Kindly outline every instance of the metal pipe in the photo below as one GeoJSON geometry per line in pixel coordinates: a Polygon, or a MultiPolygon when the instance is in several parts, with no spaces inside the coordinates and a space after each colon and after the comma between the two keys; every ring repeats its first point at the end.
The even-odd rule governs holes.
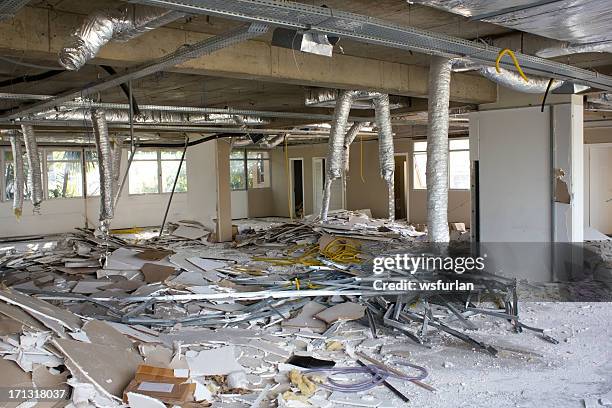
{"type": "Polygon", "coordinates": [[[13,209],[15,217],[19,220],[21,218],[24,198],[24,187],[25,185],[24,174],[23,155],[20,137],[16,131],[11,131],[9,135],[12,150],[13,162],[13,209]]]}
{"type": "Polygon", "coordinates": [[[59,54],[59,63],[68,70],[78,70],[97,55],[101,48],[112,40],[127,41],[148,31],[164,25],[184,16],[185,13],[164,9],[131,5],[117,9],[99,10],[88,16],[79,28],[72,33],[59,54]]]}
{"type": "Polygon", "coordinates": [[[176,185],[180,176],[181,167],[182,167],[186,153],[189,141],[186,137],[185,144],[182,154],[174,181],[170,196],[166,207],[162,223],[160,229],[159,235],[161,238],[163,231],[167,218],[168,214],[172,201],[175,191],[176,185]]]}
{"type": "Polygon", "coordinates": [[[394,176],[395,163],[394,154],[393,136],[390,116],[389,99],[388,94],[378,94],[374,99],[375,113],[379,136],[379,159],[380,175],[386,183],[388,188],[388,212],[389,220],[393,221],[395,219],[394,176]]]}
{"type": "Polygon", "coordinates": [[[99,228],[103,236],[108,236],[111,221],[114,215],[113,178],[113,158],[106,120],[104,111],[100,109],[93,109],[91,112],[91,117],[94,127],[94,133],[98,159],[98,164],[100,184],[100,213],[99,218],[100,224],[99,228]]]}
{"type": "Polygon", "coordinates": [[[326,161],[326,175],[320,217],[322,222],[327,220],[331,194],[331,185],[334,180],[342,177],[343,167],[343,149],[347,123],[347,119],[349,115],[353,99],[358,92],[354,91],[343,90],[339,94],[337,102],[334,111],[334,118],[331,125],[328,144],[328,153],[326,161]]]}
{"type": "Polygon", "coordinates": [[[451,60],[441,57],[432,57],[429,69],[429,98],[428,103],[429,117],[427,143],[426,181],[427,187],[427,219],[429,238],[431,242],[440,243],[449,242],[448,211],[448,162],[449,158],[448,145],[448,131],[449,123],[448,118],[450,90],[451,66],[451,60]]]}
{"type": "Polygon", "coordinates": [[[29,170],[28,179],[31,195],[31,199],[33,206],[33,214],[40,214],[40,207],[43,200],[43,189],[40,158],[35,133],[33,127],[30,125],[21,125],[23,135],[24,139],[29,170]]]}

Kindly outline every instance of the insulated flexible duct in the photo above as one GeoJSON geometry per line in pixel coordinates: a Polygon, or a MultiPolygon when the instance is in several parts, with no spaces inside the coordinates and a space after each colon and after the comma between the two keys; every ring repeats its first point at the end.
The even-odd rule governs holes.
{"type": "MultiPolygon", "coordinates": [[[[164,111],[142,110],[139,115],[134,115],[133,119],[134,123],[199,124],[221,124],[260,125],[269,123],[259,118],[250,116],[243,116],[231,114],[206,114],[164,111]]],[[[90,109],[80,108],[76,109],[43,112],[35,116],[34,119],[77,121],[90,121],[90,109]]],[[[125,110],[111,109],[104,109],[106,121],[114,123],[130,123],[129,111],[125,110]]]]}
{"type": "Polygon", "coordinates": [[[122,148],[124,138],[120,136],[115,136],[112,145],[112,153],[113,175],[113,190],[112,197],[116,201],[119,188],[120,181],[122,148]]]}
{"type": "Polygon", "coordinates": [[[348,118],[353,100],[358,93],[357,91],[352,91],[342,90],[339,95],[334,111],[334,115],[331,127],[328,145],[328,153],[326,161],[326,174],[320,218],[323,221],[327,220],[331,195],[331,185],[334,180],[342,177],[344,152],[343,148],[348,118]]]}
{"type": "Polygon", "coordinates": [[[376,122],[378,129],[379,139],[378,143],[379,147],[379,161],[380,175],[385,181],[388,187],[388,210],[389,220],[393,221],[395,219],[394,168],[395,168],[394,153],[393,136],[391,122],[389,102],[389,98],[388,94],[379,94],[374,98],[375,116],[376,122]]]}
{"type": "Polygon", "coordinates": [[[275,147],[279,145],[284,141],[286,136],[285,134],[281,134],[281,135],[272,136],[266,140],[259,143],[258,146],[263,148],[270,149],[275,147]]]}
{"type": "Polygon", "coordinates": [[[90,60],[95,57],[103,46],[112,40],[127,41],[148,31],[164,25],[184,16],[184,14],[179,12],[157,8],[147,7],[128,6],[123,8],[97,11],[88,16],[79,28],[72,33],[59,54],[59,63],[69,70],[78,70],[90,60]]]}
{"type": "Polygon", "coordinates": [[[427,222],[430,242],[440,243],[449,242],[448,211],[448,163],[449,159],[448,144],[449,112],[450,82],[452,61],[441,57],[432,57],[429,69],[429,91],[428,108],[429,114],[427,146],[426,182],[427,186],[427,222]]]}
{"type": "Polygon", "coordinates": [[[100,186],[100,230],[102,234],[107,235],[109,230],[110,222],[114,215],[113,180],[113,174],[114,170],[112,150],[104,110],[100,109],[93,109],[91,112],[91,117],[94,129],[95,142],[97,151],[100,186]]]}
{"type": "Polygon", "coordinates": [[[612,41],[605,41],[601,42],[584,44],[575,44],[565,43],[560,46],[545,48],[536,52],[536,56],[543,58],[552,58],[581,53],[608,53],[612,52],[612,41]]]}
{"type": "Polygon", "coordinates": [[[345,177],[349,171],[350,151],[350,146],[356,137],[363,128],[370,125],[369,122],[354,122],[346,134],[344,141],[344,159],[343,157],[345,177]]]}
{"type": "Polygon", "coordinates": [[[21,139],[16,131],[12,131],[9,136],[12,149],[13,163],[13,209],[15,217],[19,220],[22,214],[23,203],[24,199],[24,187],[25,183],[24,176],[24,168],[22,148],[21,143],[21,139]]]}
{"type": "MultiPolygon", "coordinates": [[[[511,71],[500,68],[500,73],[497,72],[495,67],[479,67],[479,73],[488,79],[500,85],[518,92],[531,93],[545,93],[550,79],[535,78],[531,77],[526,82],[521,76],[511,71]]],[[[558,88],[563,85],[564,81],[554,80],[551,85],[550,90],[551,91],[558,88]]]]}
{"type": "Polygon", "coordinates": [[[42,180],[40,158],[35,133],[32,126],[23,124],[21,127],[24,138],[26,153],[29,169],[29,174],[28,178],[31,194],[31,199],[33,206],[33,211],[36,215],[40,213],[40,206],[43,200],[43,189],[42,180]]]}

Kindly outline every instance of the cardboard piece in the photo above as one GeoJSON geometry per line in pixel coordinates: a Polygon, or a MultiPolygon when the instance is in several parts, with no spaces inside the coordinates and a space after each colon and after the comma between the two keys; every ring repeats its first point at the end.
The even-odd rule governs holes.
{"type": "Polygon", "coordinates": [[[144,281],[147,283],[163,282],[170,276],[176,272],[176,270],[174,267],[161,265],[150,263],[145,263],[140,269],[140,270],[144,276],[144,281]]]}
{"type": "Polygon", "coordinates": [[[137,370],[133,379],[124,390],[123,401],[128,402],[131,393],[141,394],[158,400],[168,404],[178,404],[194,401],[194,395],[196,384],[192,383],[188,383],[188,377],[176,375],[182,373],[174,369],[157,367],[148,365],[140,365],[137,370]]]}

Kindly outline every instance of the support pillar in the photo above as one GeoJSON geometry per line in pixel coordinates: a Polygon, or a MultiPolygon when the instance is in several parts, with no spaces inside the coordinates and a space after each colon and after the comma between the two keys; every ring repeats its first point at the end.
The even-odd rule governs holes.
{"type": "Polygon", "coordinates": [[[231,198],[230,181],[230,145],[227,141],[221,140],[216,140],[216,169],[217,179],[216,188],[217,197],[216,208],[216,234],[218,242],[227,242],[232,240],[231,198]]]}

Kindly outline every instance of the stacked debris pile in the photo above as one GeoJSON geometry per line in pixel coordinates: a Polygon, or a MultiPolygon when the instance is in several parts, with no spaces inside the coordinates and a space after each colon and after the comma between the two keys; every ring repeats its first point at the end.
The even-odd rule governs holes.
{"type": "MultiPolygon", "coordinates": [[[[557,341],[546,332],[521,322],[515,281],[489,275],[465,274],[463,279],[475,287],[467,292],[440,290],[402,292],[373,289],[373,258],[422,248],[421,234],[406,224],[379,221],[359,213],[331,215],[327,225],[308,220],[294,221],[262,228],[238,228],[235,243],[211,244],[205,227],[187,223],[175,224],[169,234],[147,239],[121,239],[119,234],[102,241],[86,230],[65,235],[53,244],[26,249],[6,249],[0,256],[1,278],[5,288],[0,291],[1,366],[11,373],[7,385],[62,389],[75,407],[110,407],[125,404],[135,408],[173,406],[271,406],[290,407],[350,405],[366,399],[371,407],[402,406],[414,393],[435,391],[435,371],[412,353],[418,350],[453,348],[480,351],[487,359],[505,352],[528,353],[490,340],[491,334],[531,331],[551,344],[557,341]]],[[[437,282],[449,278],[443,273],[390,271],[384,276],[387,281],[437,282]]]]}

